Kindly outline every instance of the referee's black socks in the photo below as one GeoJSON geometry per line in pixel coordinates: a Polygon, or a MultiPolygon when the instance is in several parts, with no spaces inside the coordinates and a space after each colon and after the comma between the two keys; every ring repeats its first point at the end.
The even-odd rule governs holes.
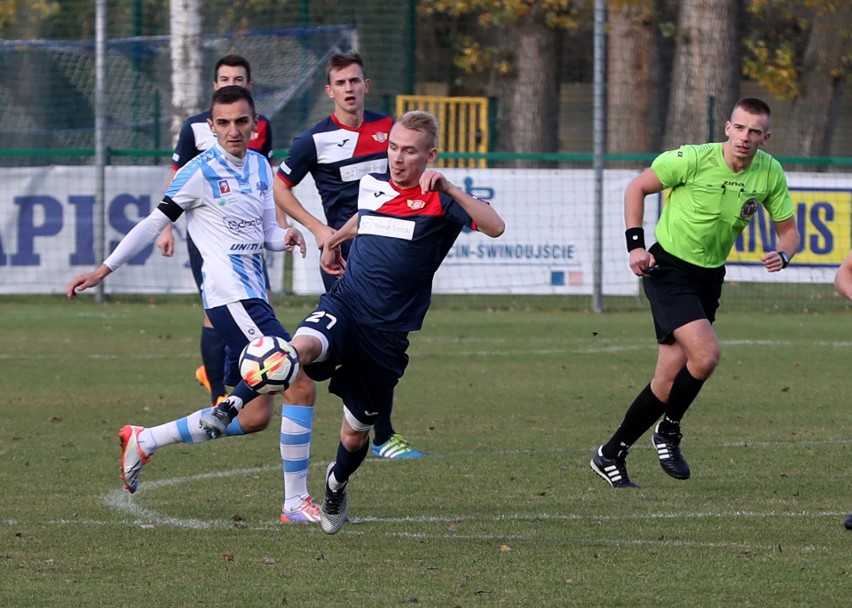
{"type": "Polygon", "coordinates": [[[674,379],[664,417],[660,424],[659,433],[680,433],[680,423],[685,413],[697,396],[705,382],[693,377],[685,365],[674,379]]]}
{"type": "Polygon", "coordinates": [[[658,399],[652,392],[650,382],[637,396],[628,409],[621,424],[607,443],[601,449],[602,455],[606,458],[612,458],[623,457],[623,452],[637,441],[660,417],[667,410],[667,405],[658,399]]]}

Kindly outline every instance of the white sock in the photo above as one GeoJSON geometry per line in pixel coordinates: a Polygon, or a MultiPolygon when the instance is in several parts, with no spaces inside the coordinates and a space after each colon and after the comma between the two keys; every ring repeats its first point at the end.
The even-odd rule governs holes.
{"type": "Polygon", "coordinates": [[[138,436],[138,442],[141,449],[149,456],[157,449],[164,446],[177,443],[193,443],[209,441],[210,439],[207,435],[199,426],[199,421],[201,414],[210,408],[206,408],[192,413],[185,417],[153,427],[143,429],[138,436]]]}

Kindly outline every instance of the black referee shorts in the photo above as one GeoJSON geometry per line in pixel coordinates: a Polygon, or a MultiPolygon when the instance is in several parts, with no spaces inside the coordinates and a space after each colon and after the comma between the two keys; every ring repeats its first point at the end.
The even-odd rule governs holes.
{"type": "Polygon", "coordinates": [[[649,250],[654,256],[657,266],[650,275],[642,278],[643,288],[651,307],[657,340],[660,344],[672,342],[674,330],[696,320],[706,319],[713,324],[719,304],[725,273],[725,265],[715,268],[705,268],[683,261],[667,252],[656,242],[649,250]]]}

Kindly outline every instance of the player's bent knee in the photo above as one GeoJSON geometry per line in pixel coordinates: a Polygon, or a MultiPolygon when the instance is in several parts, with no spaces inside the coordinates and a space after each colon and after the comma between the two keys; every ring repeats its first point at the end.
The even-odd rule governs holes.
{"type": "Polygon", "coordinates": [[[706,354],[691,361],[688,367],[692,376],[699,380],[706,380],[711,376],[718,365],[720,360],[718,350],[715,354],[711,353],[706,354]]]}
{"type": "Polygon", "coordinates": [[[341,443],[347,451],[353,453],[363,448],[363,447],[369,440],[369,432],[365,432],[343,433],[342,431],[340,438],[341,443]]]}
{"type": "Polygon", "coordinates": [[[299,358],[300,366],[305,366],[315,362],[322,362],[327,358],[328,348],[328,340],[323,334],[310,328],[299,327],[289,343],[296,349],[299,358]]]}

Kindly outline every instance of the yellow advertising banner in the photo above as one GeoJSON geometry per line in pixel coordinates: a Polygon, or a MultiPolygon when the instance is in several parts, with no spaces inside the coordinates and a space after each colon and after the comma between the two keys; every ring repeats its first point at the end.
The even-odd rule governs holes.
{"type": "MultiPolygon", "coordinates": [[[[808,189],[791,189],[790,192],[796,212],[797,222],[801,237],[801,243],[794,260],[797,265],[822,266],[838,266],[844,259],[852,246],[852,190],[808,189]]],[[[760,264],[764,252],[776,250],[776,238],[772,221],[762,206],[749,225],[738,238],[727,262],[733,264],[760,264]]]]}

